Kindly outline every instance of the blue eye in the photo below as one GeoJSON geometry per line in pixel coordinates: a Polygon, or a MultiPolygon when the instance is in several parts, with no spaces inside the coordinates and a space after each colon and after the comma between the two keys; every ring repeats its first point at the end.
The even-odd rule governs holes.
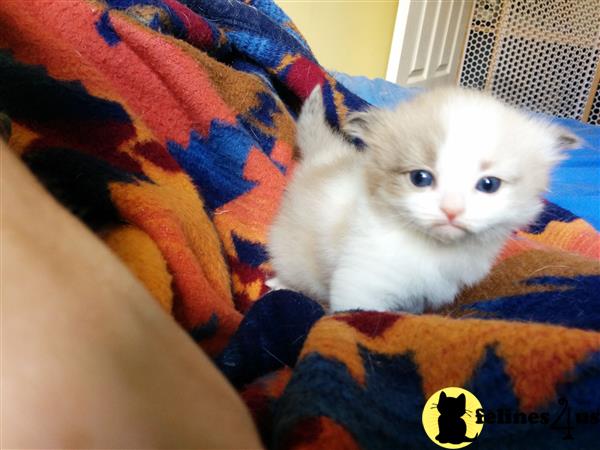
{"type": "Polygon", "coordinates": [[[482,192],[487,193],[494,193],[499,189],[501,184],[501,180],[495,177],[483,177],[478,181],[476,185],[476,189],[482,192]]]}
{"type": "Polygon", "coordinates": [[[410,179],[413,184],[418,187],[426,187],[432,185],[434,178],[430,171],[424,170],[414,170],[410,172],[410,179]]]}

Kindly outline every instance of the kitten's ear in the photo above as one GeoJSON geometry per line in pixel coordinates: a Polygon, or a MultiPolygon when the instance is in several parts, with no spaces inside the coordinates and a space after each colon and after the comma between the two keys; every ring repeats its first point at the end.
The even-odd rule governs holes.
{"type": "Polygon", "coordinates": [[[572,150],[580,148],[584,145],[584,141],[576,135],[566,128],[561,126],[552,124],[545,130],[549,134],[550,140],[548,146],[545,150],[545,155],[548,163],[556,164],[567,158],[566,152],[572,150]]]}
{"type": "Polygon", "coordinates": [[[325,118],[325,110],[324,106],[322,90],[321,85],[317,84],[314,88],[310,95],[306,98],[302,106],[300,117],[310,115],[322,120],[325,118]]]}
{"type": "Polygon", "coordinates": [[[554,128],[554,132],[557,150],[562,151],[571,150],[579,148],[584,144],[583,140],[581,139],[570,131],[567,129],[559,126],[554,128]]]}
{"type": "Polygon", "coordinates": [[[440,394],[440,400],[439,400],[440,402],[446,399],[447,396],[446,395],[444,391],[443,390],[440,394]]]}
{"type": "Polygon", "coordinates": [[[464,393],[461,393],[457,398],[460,404],[463,409],[466,405],[466,397],[464,393]]]}
{"type": "Polygon", "coordinates": [[[351,137],[363,141],[367,141],[371,133],[376,114],[376,108],[371,108],[365,111],[355,111],[348,114],[342,128],[343,131],[351,137]]]}

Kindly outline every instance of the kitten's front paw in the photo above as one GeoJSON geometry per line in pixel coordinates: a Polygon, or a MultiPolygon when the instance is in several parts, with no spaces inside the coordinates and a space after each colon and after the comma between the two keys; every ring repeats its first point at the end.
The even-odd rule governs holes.
{"type": "Polygon", "coordinates": [[[272,291],[278,290],[289,289],[291,289],[290,288],[280,281],[276,276],[265,281],[265,285],[272,291]]]}
{"type": "Polygon", "coordinates": [[[395,295],[390,295],[389,302],[394,306],[390,309],[395,312],[405,312],[413,314],[422,314],[425,309],[426,303],[425,298],[403,298],[399,296],[395,295]]]}
{"type": "Polygon", "coordinates": [[[440,292],[435,294],[430,294],[424,303],[424,306],[433,310],[437,310],[454,302],[459,290],[457,286],[448,286],[444,289],[440,290],[440,292]]]}
{"type": "Polygon", "coordinates": [[[332,296],[330,303],[330,308],[332,312],[338,312],[358,309],[363,310],[386,312],[404,312],[414,314],[420,314],[424,311],[425,305],[425,301],[420,299],[410,299],[402,298],[396,295],[387,294],[383,295],[374,294],[370,295],[349,295],[344,297],[336,296],[332,296]]]}

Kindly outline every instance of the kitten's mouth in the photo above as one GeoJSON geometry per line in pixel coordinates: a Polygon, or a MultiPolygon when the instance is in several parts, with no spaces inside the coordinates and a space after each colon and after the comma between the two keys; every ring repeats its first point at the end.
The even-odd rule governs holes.
{"type": "Polygon", "coordinates": [[[464,225],[452,222],[440,222],[438,223],[434,223],[431,227],[434,236],[441,240],[446,242],[453,241],[460,239],[471,232],[464,225]]]}
{"type": "Polygon", "coordinates": [[[441,230],[447,229],[449,230],[453,229],[460,230],[466,233],[470,232],[469,231],[466,226],[453,222],[441,222],[437,223],[434,223],[433,226],[434,229],[441,230]]]}

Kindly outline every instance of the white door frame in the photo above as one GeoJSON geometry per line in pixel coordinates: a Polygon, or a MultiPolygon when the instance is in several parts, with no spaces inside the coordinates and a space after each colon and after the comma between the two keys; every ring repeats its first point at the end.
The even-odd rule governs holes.
{"type": "Polygon", "coordinates": [[[406,86],[430,87],[442,84],[456,84],[462,62],[467,34],[474,8],[475,0],[399,0],[385,80],[406,86]]]}

